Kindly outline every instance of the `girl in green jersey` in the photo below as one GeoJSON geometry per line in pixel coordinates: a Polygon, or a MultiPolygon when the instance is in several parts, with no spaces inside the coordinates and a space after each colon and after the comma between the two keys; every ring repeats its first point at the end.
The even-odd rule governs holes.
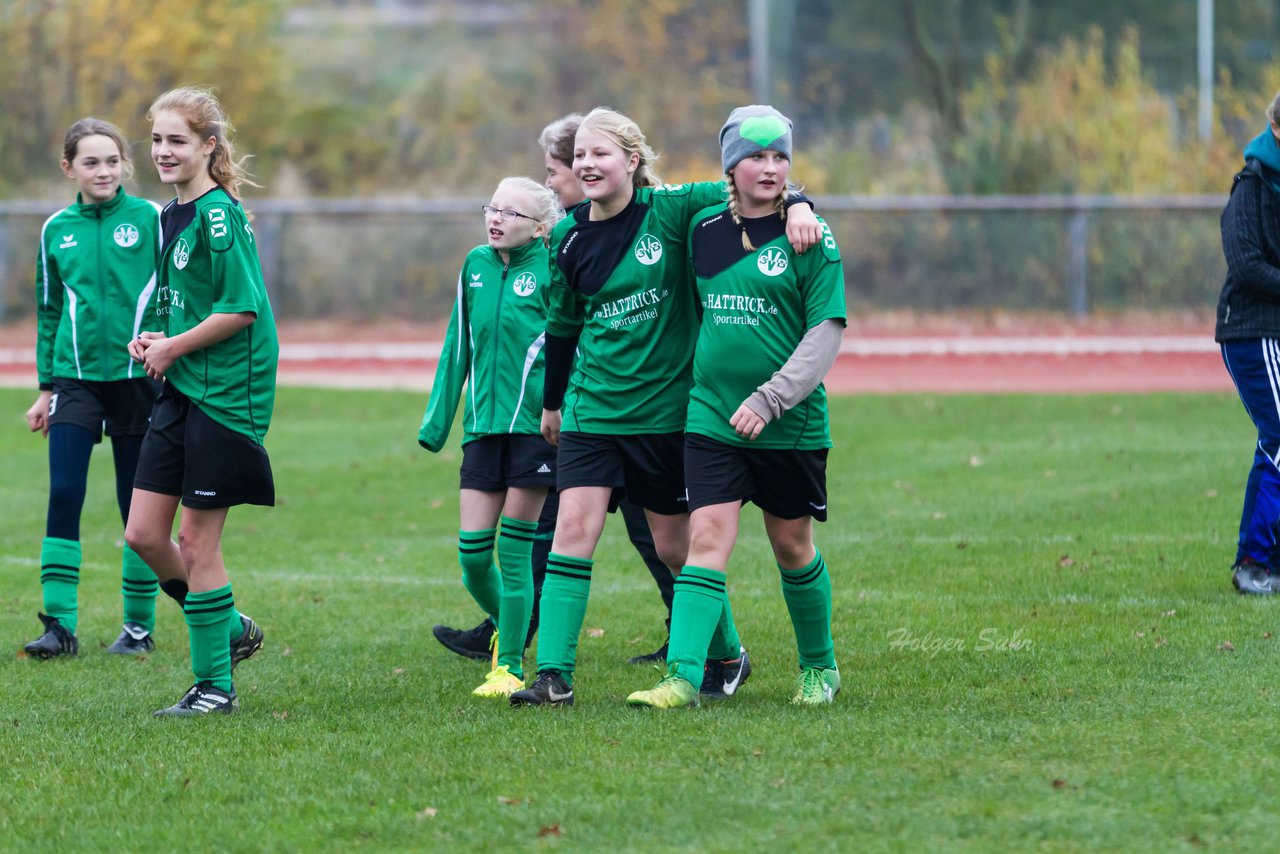
{"type": "Polygon", "coordinates": [[[261,275],[253,232],[237,196],[246,175],[229,142],[231,127],[216,99],[206,90],[184,87],[161,95],[151,106],[152,156],[162,182],[174,187],[177,197],[162,212],[163,239],[157,312],[166,325],[165,332],[145,332],[129,344],[129,351],[152,377],[166,380],[141,451],[126,539],[162,580],[186,582],[185,609],[195,683],[174,705],[155,714],[185,716],[231,712],[238,706],[231,669],[262,646],[262,630],[236,610],[220,543],[229,508],[240,503],[274,504],[274,486],[270,463],[262,444],[273,410],[278,345],[273,315],[261,275]],[[180,504],[179,540],[170,537],[180,504]]]}
{"type": "Polygon", "coordinates": [[[466,589],[497,627],[493,667],[474,695],[505,698],[523,686],[522,658],[533,605],[532,551],[540,513],[549,488],[554,485],[555,449],[540,435],[544,333],[549,272],[546,236],[561,215],[554,193],[525,176],[502,179],[483,212],[488,242],[469,251],[459,276],[455,304],[418,441],[430,451],[439,451],[445,445],[465,383],[467,389],[460,487],[460,522],[458,556],[466,589]]]}
{"type": "MultiPolygon", "coordinates": [[[[120,183],[133,172],[127,144],[119,128],[99,119],[85,118],[72,125],[65,136],[61,169],[78,188],[77,202],[51,216],[43,227],[36,271],[38,398],[26,413],[28,427],[48,439],[50,483],[46,528],[40,554],[44,633],[23,648],[28,655],[40,659],[77,654],[77,594],[81,563],[80,520],[85,498],[91,452],[105,432],[110,437],[116,477],[116,495],[122,521],[127,520],[139,450],[158,387],[130,357],[121,343],[156,325],[154,299],[160,235],[158,206],[127,194],[120,183]]],[[[123,631],[107,652],[133,655],[152,650],[158,580],[138,555],[126,545],[122,554],[123,631]]]]}
{"type": "MultiPolygon", "coordinates": [[[[543,591],[537,680],[511,696],[512,705],[572,705],[576,647],[590,587],[594,551],[616,489],[645,509],[658,555],[675,573],[684,564],[688,546],[688,527],[683,478],[683,433],[697,323],[684,249],[689,221],[697,210],[724,199],[723,182],[663,186],[653,172],[654,153],[636,123],[616,111],[598,107],[583,119],[575,139],[573,171],[586,197],[552,232],[552,282],[547,327],[547,381],[544,395],[543,434],[559,448],[557,481],[561,505],[543,591]]],[[[737,687],[748,666],[727,611],[711,657],[738,665],[729,692],[737,687]]],[[[820,234],[812,213],[787,219],[798,243],[810,246],[820,234]]]]}
{"type": "Polygon", "coordinates": [[[722,162],[729,181],[729,200],[697,213],[690,228],[689,253],[702,310],[694,366],[694,386],[689,398],[684,455],[692,538],[687,562],[676,581],[667,675],[652,689],[631,694],[630,705],[669,708],[697,705],[707,647],[726,604],[726,567],[737,538],[741,505],[748,500],[760,506],[798,642],[800,669],[791,701],[805,706],[830,703],[841,686],[831,636],[831,586],[825,563],[813,545],[812,520],[826,521],[826,456],[831,444],[825,393],[820,383],[838,353],[845,317],[843,270],[835,243],[824,223],[822,247],[799,257],[786,241],[782,221],[790,167],[792,122],[771,107],[757,105],[734,110],[721,132],[722,162]]]}

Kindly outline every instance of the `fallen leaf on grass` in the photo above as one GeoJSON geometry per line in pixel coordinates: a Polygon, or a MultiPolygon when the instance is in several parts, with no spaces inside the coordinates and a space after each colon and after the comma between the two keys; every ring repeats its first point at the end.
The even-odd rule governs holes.
{"type": "Polygon", "coordinates": [[[622,741],[615,739],[606,737],[604,740],[606,744],[608,744],[611,746],[620,746],[622,741]]]}
{"type": "Polygon", "coordinates": [[[517,806],[524,805],[531,802],[529,798],[517,799],[504,796],[498,796],[496,801],[506,806],[517,806]]]}
{"type": "Polygon", "coordinates": [[[752,757],[759,757],[763,755],[763,750],[758,748],[752,750],[752,757]]]}
{"type": "Polygon", "coordinates": [[[780,788],[784,786],[786,782],[785,778],[779,778],[771,781],[771,786],[775,788],[780,788]]]}
{"type": "Polygon", "coordinates": [[[398,667],[393,669],[392,673],[395,675],[399,675],[405,673],[405,667],[398,667]]]}
{"type": "Polygon", "coordinates": [[[1270,631],[1261,633],[1261,639],[1271,639],[1273,635],[1270,631]]]}
{"type": "Polygon", "coordinates": [[[971,455],[969,459],[969,466],[974,467],[979,467],[983,465],[982,459],[976,455],[971,455]]]}
{"type": "Polygon", "coordinates": [[[605,632],[604,628],[594,627],[590,627],[585,630],[586,636],[593,638],[600,638],[604,636],[605,632]]]}
{"type": "Polygon", "coordinates": [[[1075,562],[1068,554],[1062,554],[1058,560],[1058,565],[1061,567],[1067,567],[1074,566],[1075,562]]]}
{"type": "Polygon", "coordinates": [[[443,506],[443,502],[440,498],[432,501],[428,503],[428,508],[434,510],[439,509],[443,506]]]}
{"type": "Polygon", "coordinates": [[[1167,638],[1160,637],[1156,637],[1154,641],[1154,646],[1157,648],[1162,647],[1168,644],[1167,638]]]}
{"type": "Polygon", "coordinates": [[[1214,489],[1211,489],[1206,491],[1206,497],[1211,498],[1218,497],[1218,491],[1214,489]]]}
{"type": "Polygon", "coordinates": [[[550,836],[560,837],[563,834],[560,827],[557,823],[552,825],[540,827],[538,831],[538,838],[544,838],[550,836]]]}
{"type": "Polygon", "coordinates": [[[1051,782],[1051,786],[1055,789],[1063,789],[1067,787],[1067,782],[1064,780],[1055,778],[1051,782]]]}
{"type": "Polygon", "coordinates": [[[1135,632],[1135,637],[1140,638],[1144,638],[1146,633],[1140,630],[1136,631],[1135,632]]]}
{"type": "Polygon", "coordinates": [[[292,655],[293,651],[290,646],[286,646],[281,652],[280,655],[283,657],[287,657],[292,655]]]}
{"type": "Polygon", "coordinates": [[[1217,647],[1218,651],[1225,652],[1234,652],[1236,649],[1235,645],[1229,641],[1224,641],[1217,647]]]}
{"type": "Polygon", "coordinates": [[[428,806],[416,814],[416,818],[420,820],[426,818],[433,818],[437,816],[438,812],[437,808],[428,806]]]}
{"type": "Polygon", "coordinates": [[[276,712],[272,712],[272,716],[277,719],[282,720],[287,719],[288,715],[288,711],[286,710],[284,711],[276,712]]]}
{"type": "Polygon", "coordinates": [[[1162,613],[1162,617],[1172,617],[1177,614],[1176,610],[1170,610],[1162,613]]]}

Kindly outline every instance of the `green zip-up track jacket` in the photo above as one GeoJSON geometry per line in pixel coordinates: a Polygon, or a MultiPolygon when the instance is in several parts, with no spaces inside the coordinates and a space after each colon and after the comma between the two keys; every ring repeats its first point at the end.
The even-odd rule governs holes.
{"type": "Polygon", "coordinates": [[[54,376],[95,382],[145,378],[144,369],[130,358],[126,345],[143,330],[159,330],[154,307],[160,236],[159,206],[128,194],[121,187],[114,198],[101,204],[85,204],[80,200],[51,216],[43,225],[36,269],[37,309],[37,370],[41,389],[50,389],[54,376]]]}

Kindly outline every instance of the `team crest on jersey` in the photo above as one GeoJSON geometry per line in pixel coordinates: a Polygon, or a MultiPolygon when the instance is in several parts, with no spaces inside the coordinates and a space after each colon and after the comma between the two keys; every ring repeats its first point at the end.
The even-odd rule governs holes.
{"type": "Polygon", "coordinates": [[[135,245],[138,241],[140,237],[140,233],[138,229],[131,224],[121,224],[114,229],[113,236],[114,240],[118,246],[125,248],[129,248],[135,245]]]}
{"type": "Polygon", "coordinates": [[[60,244],[60,248],[70,248],[78,245],[74,234],[70,234],[62,236],[62,243],[60,244]]]}
{"type": "Polygon", "coordinates": [[[784,251],[776,247],[769,247],[759,253],[757,257],[757,266],[760,272],[771,277],[780,275],[787,270],[789,263],[787,255],[784,251]]]}
{"type": "Polygon", "coordinates": [[[663,252],[663,246],[660,240],[647,233],[637,240],[634,251],[636,259],[648,267],[655,264],[661,259],[663,252]]]}
{"type": "Polygon", "coordinates": [[[173,252],[173,261],[174,265],[179,271],[186,267],[189,260],[190,248],[185,239],[180,238],[175,245],[173,252]]]}
{"type": "Polygon", "coordinates": [[[475,288],[483,286],[483,282],[481,279],[481,274],[472,272],[469,287],[475,288]]]}
{"type": "Polygon", "coordinates": [[[526,297],[532,295],[536,289],[537,283],[535,275],[529,272],[526,272],[519,275],[515,280],[513,286],[514,292],[521,297],[526,297]]]}

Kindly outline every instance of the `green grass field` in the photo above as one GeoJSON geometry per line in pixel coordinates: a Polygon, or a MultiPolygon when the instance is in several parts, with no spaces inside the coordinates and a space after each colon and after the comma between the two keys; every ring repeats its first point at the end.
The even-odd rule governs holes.
{"type": "Polygon", "coordinates": [[[576,709],[516,709],[470,697],[486,666],[449,655],[429,635],[434,622],[472,625],[478,618],[455,568],[457,448],[433,457],[414,442],[424,399],[409,393],[282,390],[270,439],[280,506],[233,510],[224,549],[241,607],[265,627],[268,647],[238,672],[239,715],[194,721],[151,718],[190,685],[185,628],[176,607],[161,601],[157,651],[143,660],[118,660],[102,651],[119,631],[118,522],[113,508],[109,453],[96,454],[85,516],[79,658],[41,663],[16,654],[38,631],[38,552],[46,502],[45,446],[20,424],[32,393],[0,390],[8,425],[0,434],[0,636],[10,653],[0,658],[0,850],[136,850],[486,850],[911,850],[1266,849],[1274,846],[1275,823],[1266,783],[1280,768],[1272,730],[1280,623],[1274,603],[1238,598],[1228,584],[1241,489],[1251,453],[1252,430],[1235,397],[1218,395],[1115,397],[843,397],[832,404],[836,438],[829,476],[832,521],[817,530],[836,588],[834,626],[845,689],[830,709],[802,710],[786,704],[795,668],[793,639],[757,512],[749,507],[729,578],[738,624],[758,669],[736,698],[697,710],[659,713],[627,709],[624,696],[657,676],[623,661],[662,642],[661,604],[618,519],[607,526],[579,658],[576,709]]]}

